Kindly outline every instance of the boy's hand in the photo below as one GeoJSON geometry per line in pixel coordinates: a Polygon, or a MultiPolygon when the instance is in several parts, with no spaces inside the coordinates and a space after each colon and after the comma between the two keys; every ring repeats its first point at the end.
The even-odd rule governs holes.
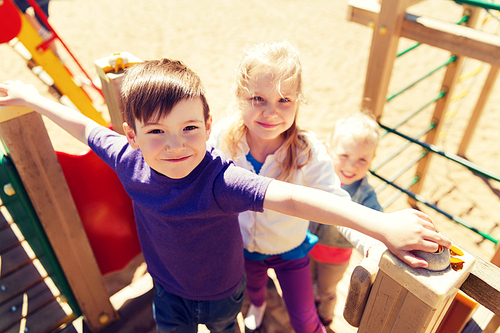
{"type": "Polygon", "coordinates": [[[26,84],[20,81],[9,81],[11,80],[3,82],[5,83],[0,84],[0,105],[21,106],[26,106],[28,99],[34,97],[39,96],[39,92],[34,86],[30,84],[26,84]]]}
{"type": "Polygon", "coordinates": [[[402,260],[412,267],[419,267],[426,268],[428,265],[425,260],[414,255],[409,251],[416,250],[420,250],[433,253],[437,251],[439,245],[447,248],[451,248],[451,241],[441,234],[437,233],[431,220],[427,215],[419,211],[410,209],[387,214],[389,218],[386,225],[386,229],[381,231],[384,238],[384,242],[388,247],[389,250],[402,260]]]}

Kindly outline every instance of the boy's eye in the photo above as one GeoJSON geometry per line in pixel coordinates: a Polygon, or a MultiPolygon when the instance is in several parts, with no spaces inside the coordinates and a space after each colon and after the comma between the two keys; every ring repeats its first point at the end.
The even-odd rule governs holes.
{"type": "Polygon", "coordinates": [[[190,131],[194,130],[198,128],[197,126],[187,126],[183,129],[186,131],[190,131]]]}
{"type": "Polygon", "coordinates": [[[262,98],[258,96],[254,96],[250,99],[253,101],[263,101],[263,98],[262,98]]]}
{"type": "Polygon", "coordinates": [[[154,129],[149,131],[148,130],[148,134],[159,134],[163,133],[163,131],[159,129],[154,129]]]}
{"type": "Polygon", "coordinates": [[[284,98],[284,97],[280,99],[279,102],[282,103],[290,102],[291,101],[287,98],[284,98]]]}

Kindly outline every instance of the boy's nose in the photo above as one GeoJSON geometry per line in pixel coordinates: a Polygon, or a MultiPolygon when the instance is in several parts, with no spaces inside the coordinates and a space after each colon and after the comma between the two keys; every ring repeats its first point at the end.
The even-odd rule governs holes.
{"type": "Polygon", "coordinates": [[[166,144],[166,150],[169,151],[173,152],[182,150],[183,148],[184,150],[184,144],[182,140],[176,139],[170,139],[166,144]]]}
{"type": "Polygon", "coordinates": [[[354,170],[356,167],[356,163],[354,161],[348,160],[347,160],[345,164],[346,168],[349,170],[354,170]]]}

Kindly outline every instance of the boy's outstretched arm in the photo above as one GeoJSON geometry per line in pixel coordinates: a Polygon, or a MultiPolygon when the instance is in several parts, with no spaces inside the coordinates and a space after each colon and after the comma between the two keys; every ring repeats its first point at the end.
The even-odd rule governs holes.
{"type": "Polygon", "coordinates": [[[321,223],[348,227],[359,231],[383,242],[389,250],[412,267],[427,267],[426,261],[412,254],[410,250],[421,250],[429,252],[436,252],[439,244],[450,249],[452,243],[444,236],[436,232],[431,220],[426,214],[412,209],[403,210],[393,213],[385,213],[374,210],[324,191],[274,180],[269,184],[264,201],[264,208],[274,210],[286,214],[321,223]]]}
{"type": "Polygon", "coordinates": [[[18,81],[6,81],[0,85],[0,105],[7,106],[25,106],[49,118],[66,131],[84,144],[88,144],[87,138],[93,128],[100,125],[77,111],[71,108],[55,102],[40,95],[34,86],[18,81]]]}

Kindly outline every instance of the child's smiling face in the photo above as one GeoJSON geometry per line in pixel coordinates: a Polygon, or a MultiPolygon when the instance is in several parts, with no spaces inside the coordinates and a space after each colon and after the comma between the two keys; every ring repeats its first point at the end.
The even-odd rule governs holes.
{"type": "Polygon", "coordinates": [[[178,102],[166,117],[160,118],[157,122],[144,124],[135,120],[136,129],[135,133],[125,122],[124,130],[131,147],[135,149],[140,149],[147,164],[156,171],[170,178],[177,179],[184,178],[196,168],[203,159],[206,153],[206,143],[210,134],[212,123],[211,117],[205,121],[202,102],[200,98],[194,99],[185,99],[178,102]]]}
{"type": "Polygon", "coordinates": [[[243,100],[242,107],[243,119],[248,129],[248,133],[251,138],[268,141],[276,141],[280,143],[283,139],[280,135],[290,128],[295,120],[295,117],[298,104],[297,87],[294,85],[283,81],[279,86],[275,83],[272,74],[258,74],[250,79],[247,86],[248,90],[243,92],[240,98],[243,100]]]}
{"type": "Polygon", "coordinates": [[[369,170],[370,164],[374,158],[376,145],[366,140],[360,141],[356,140],[352,135],[340,134],[335,139],[332,148],[332,157],[336,174],[338,175],[342,184],[351,184],[363,178],[369,170]]]}

